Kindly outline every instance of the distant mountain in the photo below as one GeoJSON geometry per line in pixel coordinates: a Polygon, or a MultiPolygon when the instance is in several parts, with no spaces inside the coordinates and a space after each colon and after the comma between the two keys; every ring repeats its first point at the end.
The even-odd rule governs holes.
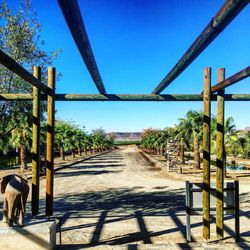
{"type": "Polygon", "coordinates": [[[141,139],[141,133],[139,132],[111,132],[113,133],[109,133],[113,138],[114,136],[114,141],[140,141],[141,139]]]}
{"type": "Polygon", "coordinates": [[[244,131],[245,130],[246,131],[250,131],[250,127],[245,127],[244,131]]]}

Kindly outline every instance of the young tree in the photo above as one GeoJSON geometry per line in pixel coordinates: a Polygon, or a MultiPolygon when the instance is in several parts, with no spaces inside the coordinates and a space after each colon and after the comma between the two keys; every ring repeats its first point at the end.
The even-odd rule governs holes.
{"type": "MultiPolygon", "coordinates": [[[[48,53],[43,49],[44,41],[40,39],[41,26],[37,19],[36,14],[31,11],[29,0],[23,0],[22,3],[17,11],[10,9],[6,1],[3,0],[0,6],[0,48],[12,58],[29,71],[31,71],[33,65],[41,66],[42,70],[42,80],[46,83],[47,68],[59,54],[60,50],[48,53]]],[[[17,129],[20,139],[20,144],[16,147],[22,148],[22,145],[27,145],[27,133],[26,128],[31,127],[32,117],[32,102],[0,102],[0,137],[3,142],[4,137],[9,137],[12,133],[13,130],[17,129]]],[[[18,77],[12,72],[0,65],[0,93],[32,93],[32,86],[18,77]]],[[[21,150],[24,158],[26,157],[26,149],[21,150]]],[[[27,165],[23,160],[21,168],[25,168],[27,165]]],[[[17,141],[13,137],[13,141],[17,141]]],[[[1,151],[5,148],[0,148],[1,151]]]]}

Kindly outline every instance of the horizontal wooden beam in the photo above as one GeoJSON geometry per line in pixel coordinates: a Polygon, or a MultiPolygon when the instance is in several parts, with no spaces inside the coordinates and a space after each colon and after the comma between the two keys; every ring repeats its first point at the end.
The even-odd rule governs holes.
{"type": "Polygon", "coordinates": [[[201,94],[195,95],[197,94],[189,94],[185,95],[181,94],[171,95],[155,95],[151,94],[147,95],[140,94],[142,95],[134,94],[113,94],[99,95],[77,94],[57,94],[56,96],[56,100],[59,101],[82,101],[86,100],[91,101],[192,101],[197,101],[201,98],[201,94]]]}
{"type": "MultiPolygon", "coordinates": [[[[192,101],[203,101],[203,94],[168,94],[164,95],[146,94],[108,94],[104,95],[100,94],[55,94],[55,101],[88,101],[92,102],[105,101],[120,101],[127,102],[131,101],[144,102],[165,102],[170,101],[168,102],[175,101],[183,102],[192,101]]],[[[33,100],[33,94],[0,94],[0,100],[5,101],[29,101],[33,100]]],[[[225,94],[225,101],[250,101],[250,94],[225,94]]],[[[216,101],[217,95],[211,95],[211,101],[216,101]]],[[[41,97],[41,100],[45,101],[48,96],[43,94],[41,97]]]]}
{"type": "Polygon", "coordinates": [[[92,49],[88,37],[87,32],[85,27],[77,0],[58,0],[58,3],[69,28],[76,44],[84,62],[97,88],[101,94],[107,94],[100,74],[98,69],[92,49]]]}
{"type": "Polygon", "coordinates": [[[152,93],[155,94],[159,94],[172,82],[200,55],[204,49],[206,49],[213,41],[227,26],[240,12],[243,8],[247,6],[250,0],[227,0],[220,10],[217,13],[198,37],[177,63],[160,83],[154,90],[152,93]]]}
{"type": "Polygon", "coordinates": [[[40,80],[36,78],[25,69],[23,67],[10,57],[1,50],[0,51],[0,63],[7,68],[16,74],[24,80],[31,84],[35,87],[44,92],[45,93],[47,93],[47,86],[43,84],[40,80]]]}
{"type": "Polygon", "coordinates": [[[240,71],[226,79],[211,87],[211,93],[214,93],[224,89],[225,88],[230,86],[250,76],[250,66],[248,66],[248,67],[240,71]]]}

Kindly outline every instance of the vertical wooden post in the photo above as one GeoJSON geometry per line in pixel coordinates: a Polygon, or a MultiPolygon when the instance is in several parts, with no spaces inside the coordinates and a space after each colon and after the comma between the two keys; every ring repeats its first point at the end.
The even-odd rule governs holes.
{"type": "Polygon", "coordinates": [[[210,96],[211,88],[211,69],[212,68],[208,67],[204,69],[204,84],[203,101],[204,105],[203,126],[203,238],[206,240],[210,238],[210,128],[211,106],[210,96]]]}
{"type": "Polygon", "coordinates": [[[190,189],[190,185],[189,181],[186,181],[185,183],[186,199],[186,240],[189,242],[191,242],[191,217],[190,210],[191,204],[190,189]]]}
{"type": "MultiPolygon", "coordinates": [[[[35,216],[38,214],[39,210],[39,186],[40,164],[40,107],[41,91],[37,89],[39,88],[33,87],[33,115],[32,136],[32,210],[32,215],[35,216]]],[[[40,80],[41,80],[41,68],[34,65],[33,70],[33,75],[40,80]]]]}
{"type": "Polygon", "coordinates": [[[235,202],[234,200],[235,204],[235,241],[238,242],[240,241],[240,218],[239,201],[239,181],[237,180],[234,181],[235,195],[235,202]]]}
{"type": "MultiPolygon", "coordinates": [[[[220,90],[222,91],[218,91],[217,98],[217,123],[216,146],[216,234],[218,239],[223,239],[224,223],[223,199],[224,181],[224,127],[224,90],[220,90]]],[[[218,71],[218,82],[224,81],[225,77],[225,69],[221,67],[218,71]]]]}
{"type": "Polygon", "coordinates": [[[49,91],[47,101],[47,113],[48,117],[47,126],[47,143],[46,164],[46,215],[49,216],[53,215],[53,187],[54,157],[54,134],[55,112],[55,68],[49,66],[48,71],[48,87],[49,91]]]}

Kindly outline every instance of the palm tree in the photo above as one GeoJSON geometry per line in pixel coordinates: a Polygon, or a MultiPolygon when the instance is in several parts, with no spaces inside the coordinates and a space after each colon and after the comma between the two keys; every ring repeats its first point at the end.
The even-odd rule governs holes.
{"type": "Polygon", "coordinates": [[[31,129],[28,125],[28,123],[24,124],[23,124],[16,128],[11,131],[11,141],[12,147],[20,149],[19,150],[19,157],[21,171],[27,168],[27,149],[31,147],[32,130],[31,129]]]}
{"type": "Polygon", "coordinates": [[[69,126],[66,122],[62,120],[57,120],[55,124],[55,145],[59,150],[59,152],[61,160],[65,160],[65,152],[67,144],[66,141],[67,141],[69,126]]]}
{"type": "Polygon", "coordinates": [[[177,130],[177,137],[181,138],[184,141],[188,142],[192,140],[193,141],[194,159],[194,169],[200,169],[200,142],[202,134],[203,117],[203,113],[202,112],[191,110],[187,112],[186,117],[187,118],[180,118],[177,130]]]}

